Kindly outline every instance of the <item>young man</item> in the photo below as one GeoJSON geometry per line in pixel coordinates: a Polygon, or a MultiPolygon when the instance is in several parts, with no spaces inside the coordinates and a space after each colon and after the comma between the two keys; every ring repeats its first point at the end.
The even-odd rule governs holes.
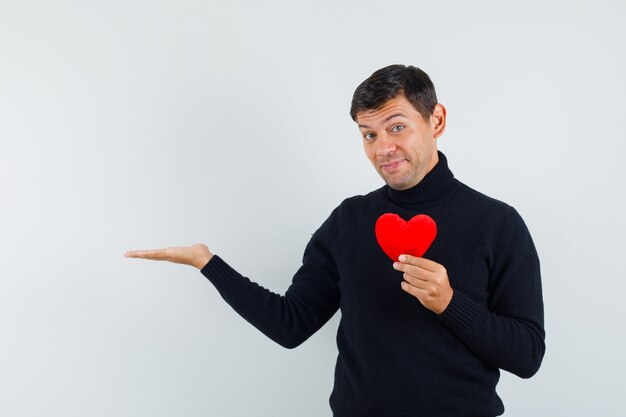
{"type": "Polygon", "coordinates": [[[539,259],[530,234],[522,218],[513,207],[478,192],[454,178],[444,154],[437,150],[436,141],[446,129],[446,109],[436,99],[435,89],[428,75],[413,66],[394,65],[377,70],[355,90],[350,114],[362,133],[365,152],[386,185],[363,196],[354,196],[343,201],[314,234],[306,247],[302,263],[284,296],[275,294],[239,274],[217,255],[213,255],[205,245],[129,252],[125,256],[168,261],[194,265],[212,282],[225,300],[243,317],[277,343],[288,348],[297,347],[319,329],[340,309],[342,314],[337,337],[338,355],[330,404],[335,417],[434,416],[497,416],[505,410],[495,390],[501,368],[526,379],[537,372],[545,352],[542,295],[539,259]],[[375,231],[377,221],[384,213],[394,213],[407,221],[420,213],[428,216],[436,223],[436,237],[422,257],[404,255],[391,261],[378,243],[375,231]]]}

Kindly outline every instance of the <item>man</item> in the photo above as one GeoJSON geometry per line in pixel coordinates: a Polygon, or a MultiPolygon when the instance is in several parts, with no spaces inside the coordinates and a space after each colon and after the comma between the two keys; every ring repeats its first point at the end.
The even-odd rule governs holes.
{"type": "Polygon", "coordinates": [[[444,154],[437,150],[436,141],[445,132],[446,108],[437,101],[434,86],[426,73],[412,66],[394,65],[377,70],[355,90],[350,113],[361,131],[365,153],[387,185],[364,196],[354,196],[343,201],[313,235],[304,252],[303,262],[284,296],[275,294],[239,274],[217,255],[213,255],[205,245],[149,251],[128,251],[127,256],[183,263],[197,267],[213,283],[224,299],[242,316],[273,340],[289,349],[298,346],[325,324],[340,307],[342,315],[337,337],[338,355],[330,403],[334,417],[372,416],[497,416],[505,410],[495,390],[501,368],[526,379],[537,372],[545,352],[542,295],[539,259],[529,231],[517,211],[505,203],[479,193],[454,178],[444,154]],[[392,263],[376,241],[375,224],[384,213],[394,213],[407,220],[420,213],[430,216],[436,224],[436,237],[423,257],[402,255],[392,263]]]}

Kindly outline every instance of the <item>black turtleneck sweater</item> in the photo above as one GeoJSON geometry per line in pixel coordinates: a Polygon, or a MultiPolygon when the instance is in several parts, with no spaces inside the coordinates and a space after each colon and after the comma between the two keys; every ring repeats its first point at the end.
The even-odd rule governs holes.
{"type": "Polygon", "coordinates": [[[284,296],[274,293],[242,276],[216,254],[201,270],[228,303],[243,317],[270,338],[286,348],[294,348],[306,340],[320,328],[340,309],[341,319],[337,336],[338,355],[330,404],[334,417],[493,416],[503,414],[504,407],[495,390],[501,368],[524,378],[531,377],[538,370],[544,354],[543,306],[539,259],[529,231],[514,207],[473,190],[456,179],[448,167],[445,155],[439,151],[439,161],[420,183],[408,190],[395,190],[386,185],[364,196],[354,196],[343,201],[313,235],[305,250],[302,263],[284,296]],[[437,223],[437,236],[423,257],[441,264],[446,268],[454,294],[446,310],[440,316],[427,309],[414,297],[401,289],[402,273],[392,268],[392,262],[377,244],[374,229],[377,218],[387,212],[396,213],[406,220],[420,213],[429,215],[437,223]]]}

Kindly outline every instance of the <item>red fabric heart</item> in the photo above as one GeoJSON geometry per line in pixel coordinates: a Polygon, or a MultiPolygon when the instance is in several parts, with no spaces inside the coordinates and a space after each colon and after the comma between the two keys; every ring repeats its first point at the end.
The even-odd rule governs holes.
{"type": "Polygon", "coordinates": [[[387,213],[380,216],[377,221],[375,227],[375,232],[377,240],[383,251],[394,261],[398,261],[398,257],[402,254],[407,254],[420,257],[426,252],[434,240],[437,232],[436,224],[434,220],[427,215],[421,214],[416,215],[408,222],[402,219],[399,215],[392,213],[387,213]]]}

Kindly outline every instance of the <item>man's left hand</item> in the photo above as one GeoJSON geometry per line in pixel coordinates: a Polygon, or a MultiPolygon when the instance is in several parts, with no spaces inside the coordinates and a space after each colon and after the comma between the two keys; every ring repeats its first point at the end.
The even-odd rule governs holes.
{"type": "Polygon", "coordinates": [[[420,303],[437,314],[441,314],[448,306],[453,296],[453,290],[450,285],[447,272],[444,266],[433,261],[424,258],[407,255],[401,255],[399,258],[400,262],[394,262],[393,267],[398,270],[404,272],[404,280],[401,284],[402,289],[408,293],[416,297],[420,303]]]}

